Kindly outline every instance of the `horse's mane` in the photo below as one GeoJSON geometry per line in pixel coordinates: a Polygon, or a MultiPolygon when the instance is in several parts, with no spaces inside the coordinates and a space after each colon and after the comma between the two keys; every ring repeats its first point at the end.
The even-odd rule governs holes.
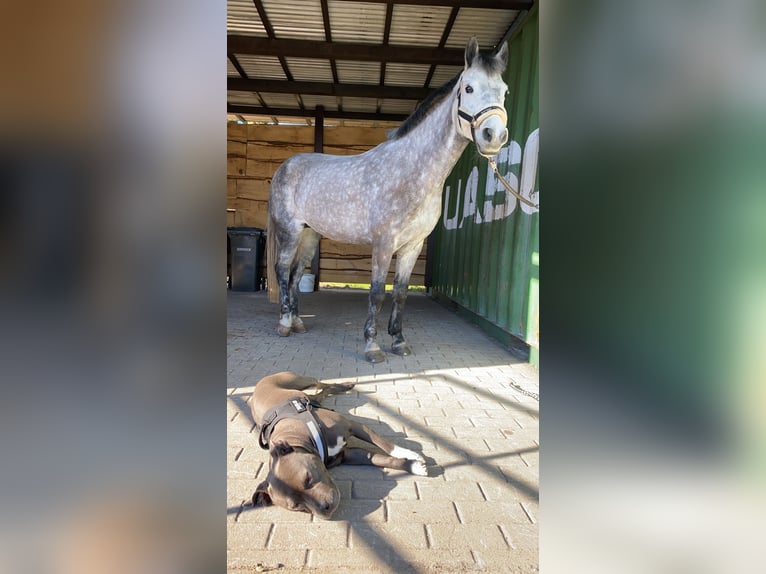
{"type": "Polygon", "coordinates": [[[411,115],[407,117],[399,127],[391,135],[389,139],[397,139],[402,137],[411,131],[423,121],[430,111],[434,108],[450,94],[458,80],[459,74],[448,82],[430,93],[417,107],[411,115]]]}
{"type": "MultiPolygon", "coordinates": [[[[434,108],[451,93],[460,76],[460,73],[445,84],[430,93],[417,107],[411,115],[407,117],[399,127],[390,134],[389,139],[397,139],[406,135],[422,122],[429,113],[434,108]]],[[[504,71],[505,62],[487,53],[478,53],[478,64],[490,74],[500,74],[504,71]]]]}

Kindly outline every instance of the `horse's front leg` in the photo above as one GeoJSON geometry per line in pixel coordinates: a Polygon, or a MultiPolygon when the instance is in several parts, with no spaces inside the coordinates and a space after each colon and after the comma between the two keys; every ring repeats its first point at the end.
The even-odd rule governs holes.
{"type": "Polygon", "coordinates": [[[388,333],[393,337],[392,346],[392,352],[402,356],[411,355],[411,350],[402,333],[402,316],[408,291],[408,286],[412,271],[422,248],[422,240],[403,247],[397,254],[396,271],[393,292],[393,304],[388,326],[388,333]]]}
{"type": "Polygon", "coordinates": [[[372,257],[372,275],[369,299],[368,315],[364,330],[365,342],[365,359],[370,362],[377,363],[385,360],[385,356],[376,340],[377,334],[377,318],[385,296],[385,281],[392,256],[391,248],[385,248],[374,247],[372,257]]]}

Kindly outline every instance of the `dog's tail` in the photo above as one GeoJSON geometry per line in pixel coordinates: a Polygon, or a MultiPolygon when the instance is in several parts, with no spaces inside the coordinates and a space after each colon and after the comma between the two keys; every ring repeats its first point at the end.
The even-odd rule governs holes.
{"type": "Polygon", "coordinates": [[[267,279],[268,299],[270,303],[277,303],[279,298],[278,290],[278,286],[275,267],[278,250],[276,235],[276,226],[270,209],[267,224],[267,238],[266,257],[267,279]]]}

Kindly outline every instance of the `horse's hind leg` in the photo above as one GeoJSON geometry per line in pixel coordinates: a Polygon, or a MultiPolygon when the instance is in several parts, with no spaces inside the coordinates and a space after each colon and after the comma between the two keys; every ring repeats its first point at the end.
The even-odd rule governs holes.
{"type": "Polygon", "coordinates": [[[422,248],[423,242],[419,241],[405,246],[397,253],[396,270],[393,292],[393,305],[388,327],[388,333],[393,337],[392,348],[393,353],[404,356],[411,354],[411,350],[402,333],[402,317],[408,290],[408,286],[412,271],[422,248]]]}
{"type": "Polygon", "coordinates": [[[365,343],[365,360],[374,363],[385,361],[385,356],[376,340],[377,334],[377,318],[385,296],[385,282],[392,256],[391,248],[384,248],[374,247],[372,257],[372,275],[369,302],[368,317],[364,328],[365,343]]]}
{"type": "Polygon", "coordinates": [[[278,233],[278,241],[279,249],[274,266],[279,287],[280,319],[277,333],[281,336],[288,336],[292,328],[292,314],[291,310],[293,306],[290,280],[300,241],[300,235],[284,229],[277,230],[275,225],[272,233],[278,233]]]}
{"type": "Polygon", "coordinates": [[[303,334],[306,330],[305,326],[299,315],[298,294],[300,281],[304,273],[304,269],[312,260],[320,239],[320,235],[310,228],[306,227],[301,233],[295,258],[290,273],[290,305],[291,327],[294,332],[303,334]]]}

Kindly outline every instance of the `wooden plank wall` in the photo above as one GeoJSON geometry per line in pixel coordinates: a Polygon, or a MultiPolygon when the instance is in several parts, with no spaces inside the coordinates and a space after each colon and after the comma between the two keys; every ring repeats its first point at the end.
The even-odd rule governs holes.
{"type": "MultiPolygon", "coordinates": [[[[314,144],[314,128],[309,126],[265,126],[228,123],[227,170],[227,208],[236,210],[227,214],[228,226],[237,226],[266,228],[269,187],[274,173],[284,160],[297,153],[312,152],[314,144]]],[[[320,282],[370,284],[371,250],[369,246],[343,244],[322,237],[320,244],[320,282]]],[[[386,139],[386,128],[326,127],[324,133],[324,152],[339,155],[350,155],[364,152],[386,139]]],[[[410,284],[414,286],[423,286],[424,282],[426,252],[425,243],[413,273],[410,284]]],[[[393,283],[393,262],[386,282],[393,283]]]]}

